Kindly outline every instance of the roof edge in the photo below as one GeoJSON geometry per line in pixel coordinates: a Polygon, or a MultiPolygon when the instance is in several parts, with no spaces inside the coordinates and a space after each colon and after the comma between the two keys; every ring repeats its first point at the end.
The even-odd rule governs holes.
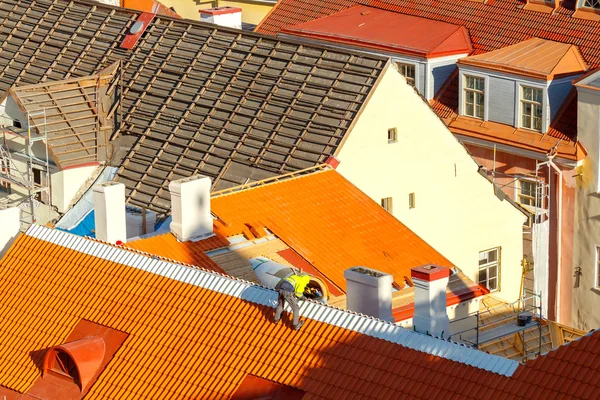
{"type": "MultiPolygon", "coordinates": [[[[71,234],[37,225],[32,225],[26,232],[27,236],[99,258],[131,267],[230,296],[236,297],[257,304],[274,308],[278,296],[274,290],[243,280],[198,268],[192,268],[135,253],[123,248],[87,239],[71,234]]],[[[465,345],[412,331],[382,320],[308,300],[302,303],[300,310],[302,316],[396,344],[415,350],[501,375],[509,377],[522,365],[518,362],[482,352],[465,345]]]]}

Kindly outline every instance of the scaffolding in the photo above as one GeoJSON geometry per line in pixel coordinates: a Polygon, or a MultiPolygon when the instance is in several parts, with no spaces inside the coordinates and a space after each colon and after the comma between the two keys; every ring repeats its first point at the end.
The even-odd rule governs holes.
{"type": "MultiPolygon", "coordinates": [[[[0,206],[5,207],[19,207],[21,211],[21,229],[25,230],[36,221],[36,211],[43,202],[50,205],[51,191],[51,185],[48,146],[46,110],[26,113],[27,131],[17,128],[4,126],[1,128],[2,138],[0,145],[0,189],[7,194],[0,199],[0,206]],[[44,158],[37,157],[34,150],[34,145],[39,142],[43,143],[44,158]],[[20,146],[19,140],[24,141],[24,147],[20,146]]],[[[3,111],[5,119],[11,120],[3,111]]]]}
{"type": "Polygon", "coordinates": [[[525,362],[542,354],[545,343],[542,333],[542,329],[544,322],[541,312],[542,308],[542,295],[524,290],[521,298],[513,303],[505,303],[476,312],[465,317],[452,320],[451,326],[457,324],[474,326],[453,333],[451,339],[457,341],[462,342],[481,350],[488,352],[492,346],[506,347],[499,342],[507,342],[512,347],[519,347],[519,353],[516,357],[520,362],[525,362]]]}

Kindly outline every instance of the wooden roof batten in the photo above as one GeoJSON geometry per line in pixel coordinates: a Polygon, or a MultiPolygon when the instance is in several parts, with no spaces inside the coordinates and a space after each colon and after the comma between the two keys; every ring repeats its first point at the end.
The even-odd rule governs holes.
{"type": "Polygon", "coordinates": [[[9,92],[21,111],[30,116],[30,126],[40,135],[47,135],[49,153],[55,164],[62,169],[83,164],[106,162],[111,158],[109,139],[115,128],[115,121],[107,113],[111,105],[119,103],[117,87],[118,79],[119,63],[115,62],[95,75],[40,83],[32,85],[21,85],[11,88],[9,92]]]}
{"type": "MultiPolygon", "coordinates": [[[[387,59],[319,45],[308,45],[186,20],[179,20],[160,15],[154,18],[131,51],[119,46],[139,16],[138,12],[86,1],[30,0],[0,0],[0,94],[15,86],[32,85],[94,75],[118,60],[122,66],[119,71],[121,101],[107,110],[107,117],[119,121],[110,140],[129,137],[127,147],[111,163],[119,167],[116,178],[127,186],[128,203],[149,207],[161,215],[170,211],[168,181],[200,173],[211,177],[217,190],[318,165],[334,154],[385,67],[387,59]]],[[[74,150],[57,142],[57,150],[64,157],[90,157],[92,140],[81,135],[80,147],[85,153],[63,153],[74,150]]]]}

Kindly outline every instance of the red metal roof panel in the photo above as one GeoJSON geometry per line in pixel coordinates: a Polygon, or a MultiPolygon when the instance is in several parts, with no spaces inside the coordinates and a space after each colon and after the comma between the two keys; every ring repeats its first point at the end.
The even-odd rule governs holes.
{"type": "Polygon", "coordinates": [[[444,22],[392,12],[370,7],[358,5],[326,17],[281,29],[283,33],[369,48],[430,58],[459,54],[469,54],[472,50],[471,43],[467,32],[464,27],[444,22]]]}

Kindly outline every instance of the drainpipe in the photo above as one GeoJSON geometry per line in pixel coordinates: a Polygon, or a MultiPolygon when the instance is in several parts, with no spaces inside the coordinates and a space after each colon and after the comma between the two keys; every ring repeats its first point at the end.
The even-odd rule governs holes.
{"type": "MultiPolygon", "coordinates": [[[[556,321],[560,324],[560,308],[561,286],[561,280],[562,260],[561,256],[562,240],[562,172],[559,167],[556,166],[553,161],[555,154],[551,155],[548,155],[548,164],[555,170],[559,177],[558,180],[558,193],[557,204],[558,226],[557,233],[558,237],[557,246],[558,246],[557,253],[557,261],[558,266],[557,270],[556,293],[555,305],[556,321]]],[[[550,184],[552,181],[551,168],[549,174],[550,184]]]]}

